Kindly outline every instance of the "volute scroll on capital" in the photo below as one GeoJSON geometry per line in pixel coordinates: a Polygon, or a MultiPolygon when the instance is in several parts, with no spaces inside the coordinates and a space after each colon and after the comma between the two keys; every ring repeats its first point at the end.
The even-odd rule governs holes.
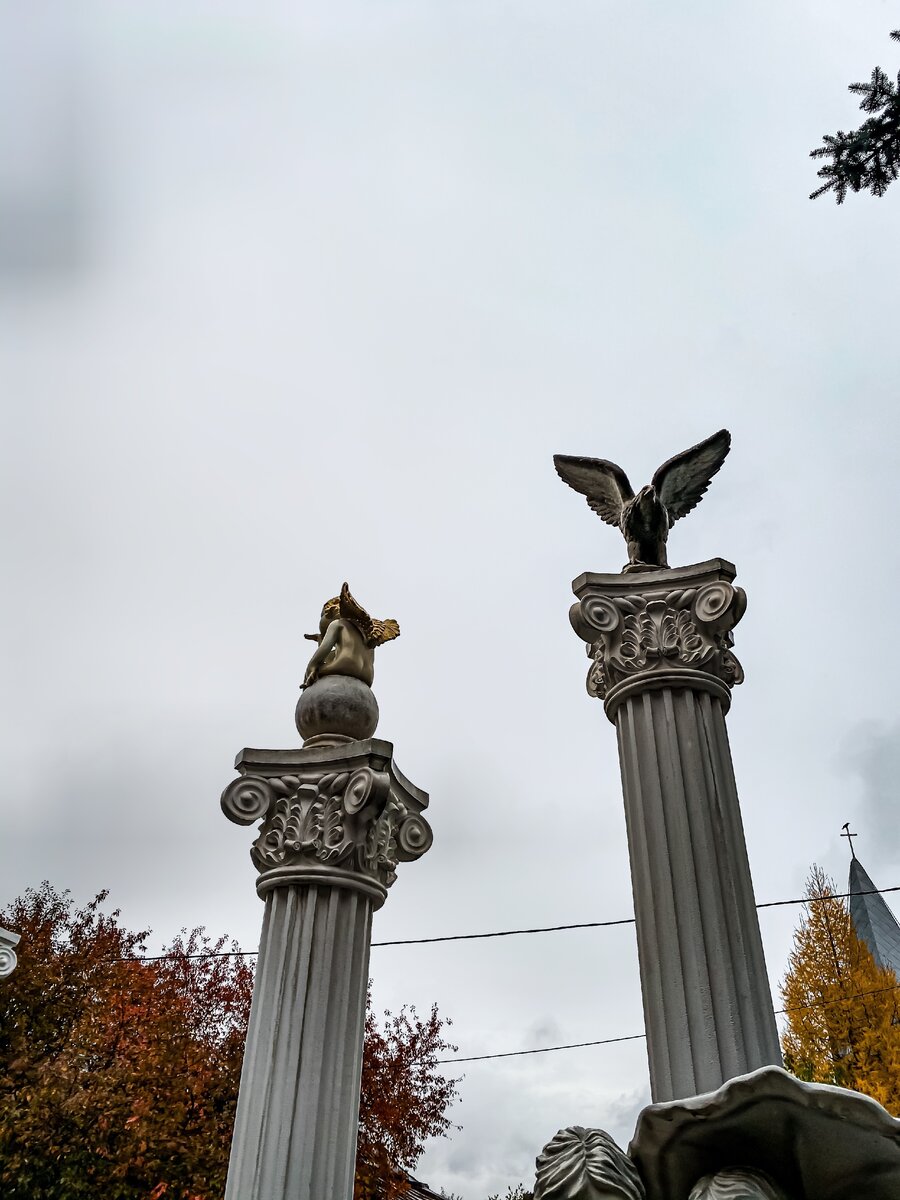
{"type": "Polygon", "coordinates": [[[4,979],[13,973],[18,962],[15,948],[20,940],[20,934],[0,927],[0,979],[4,979]]]}
{"type": "Polygon", "coordinates": [[[617,585],[617,576],[582,576],[576,583],[577,603],[570,609],[570,623],[586,645],[591,664],[586,680],[589,695],[607,701],[608,712],[616,689],[639,690],[642,681],[649,687],[664,685],[663,676],[671,676],[674,686],[704,685],[727,701],[729,689],[743,681],[743,670],[733,651],[733,629],[746,610],[746,593],[732,582],[734,571],[708,570],[722,560],[698,568],[628,577],[627,585],[617,585]]]}
{"type": "Polygon", "coordinates": [[[434,836],[421,811],[427,803],[427,795],[406,782],[389,759],[376,755],[361,764],[357,754],[344,759],[337,752],[330,762],[303,763],[301,750],[293,773],[263,774],[245,773],[230,783],[220,798],[223,813],[238,825],[263,821],[251,848],[251,858],[260,875],[257,884],[258,891],[293,882],[327,880],[368,892],[380,903],[395,880],[398,863],[417,859],[429,849],[434,836]]]}

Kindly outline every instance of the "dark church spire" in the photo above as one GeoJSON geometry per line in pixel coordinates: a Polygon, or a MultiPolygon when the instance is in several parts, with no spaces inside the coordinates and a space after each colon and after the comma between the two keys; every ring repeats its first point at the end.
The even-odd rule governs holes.
{"type": "MultiPolygon", "coordinates": [[[[878,966],[892,969],[900,979],[900,926],[881,894],[877,893],[875,885],[857,857],[850,842],[852,854],[848,886],[850,914],[858,937],[867,944],[878,966]]],[[[856,836],[848,833],[848,838],[856,836]]]]}

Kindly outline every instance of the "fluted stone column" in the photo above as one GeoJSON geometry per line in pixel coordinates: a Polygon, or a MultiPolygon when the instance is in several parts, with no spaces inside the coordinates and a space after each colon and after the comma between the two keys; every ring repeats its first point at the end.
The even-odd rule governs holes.
{"type": "Polygon", "coordinates": [[[422,814],[429,797],[407,781],[394,765],[392,744],[382,740],[318,737],[302,749],[280,751],[244,750],[235,762],[240,775],[222,794],[222,807],[228,818],[243,825],[263,820],[250,854],[258,870],[257,891],[266,903],[225,1200],[352,1200],[372,913],[384,902],[399,862],[419,858],[431,845],[432,833],[422,814]]]}
{"type": "Polygon", "coordinates": [[[608,718],[616,725],[624,796],[653,1101],[679,1099],[718,1088],[729,1079],[781,1059],[725,722],[732,687],[744,677],[732,650],[732,631],[747,607],[745,593],[733,585],[735,566],[716,558],[693,567],[614,574],[582,574],[572,586],[579,601],[569,613],[574,630],[589,645],[588,693],[603,700],[608,718]]]}
{"type": "Polygon", "coordinates": [[[20,935],[0,927],[0,980],[12,974],[17,964],[17,957],[15,949],[20,940],[20,935]]]}

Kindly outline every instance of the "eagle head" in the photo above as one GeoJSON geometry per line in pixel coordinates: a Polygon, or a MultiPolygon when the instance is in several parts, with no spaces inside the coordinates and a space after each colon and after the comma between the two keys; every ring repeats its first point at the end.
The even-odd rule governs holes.
{"type": "Polygon", "coordinates": [[[659,502],[655,487],[651,483],[641,488],[637,493],[634,499],[634,506],[640,512],[642,516],[650,516],[655,513],[659,502]]]}

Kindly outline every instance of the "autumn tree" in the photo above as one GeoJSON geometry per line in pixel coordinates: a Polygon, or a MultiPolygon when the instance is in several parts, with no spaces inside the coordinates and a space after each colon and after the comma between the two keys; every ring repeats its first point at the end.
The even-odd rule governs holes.
{"type": "Polygon", "coordinates": [[[104,892],[83,908],[46,883],[15,901],[0,920],[21,934],[19,966],[0,988],[0,1182],[3,1196],[55,1200],[102,1197],[106,1200],[208,1200],[222,1196],[252,984],[252,969],[240,957],[191,957],[224,950],[224,939],[212,944],[201,929],[175,939],[160,961],[144,962],[146,931],[131,933],[121,926],[118,912],[103,913],[104,892]]]}
{"type": "Polygon", "coordinates": [[[419,1019],[413,1006],[404,1007],[397,1016],[386,1012],[384,1028],[378,1027],[369,999],[366,1018],[357,1163],[354,1200],[394,1200],[408,1191],[408,1177],[422,1153],[425,1138],[444,1135],[452,1126],[445,1113],[455,1096],[458,1080],[447,1080],[440,1072],[437,1060],[441,1053],[458,1049],[443,1039],[442,1030],[445,1025],[434,1006],[426,1020],[419,1019]]]}
{"type": "Polygon", "coordinates": [[[900,1033],[897,980],[893,972],[878,966],[865,942],[857,936],[846,902],[836,894],[833,881],[817,866],[813,867],[807,882],[807,904],[795,936],[788,967],[781,989],[787,1020],[782,1046],[786,1068],[801,1079],[851,1088],[874,1097],[891,1112],[900,1116],[900,1033]]]}
{"type": "MultiPolygon", "coordinates": [[[[223,1196],[254,971],[236,945],[210,939],[202,929],[180,934],[157,959],[145,960],[148,931],[130,932],[121,925],[118,912],[104,913],[105,892],[80,909],[69,894],[47,885],[28,891],[0,915],[0,924],[21,933],[17,971],[0,984],[0,1194],[11,1200],[219,1200],[223,1196]]],[[[386,1172],[379,1200],[400,1196],[404,1182],[394,1168],[413,1164],[425,1137],[447,1130],[444,1110],[453,1098],[456,1084],[443,1078],[435,1059],[448,1046],[441,1037],[443,1023],[434,1010],[424,1022],[409,1008],[380,1031],[370,1012],[366,1027],[361,1145],[366,1179],[376,1186],[372,1163],[386,1172]]]]}

